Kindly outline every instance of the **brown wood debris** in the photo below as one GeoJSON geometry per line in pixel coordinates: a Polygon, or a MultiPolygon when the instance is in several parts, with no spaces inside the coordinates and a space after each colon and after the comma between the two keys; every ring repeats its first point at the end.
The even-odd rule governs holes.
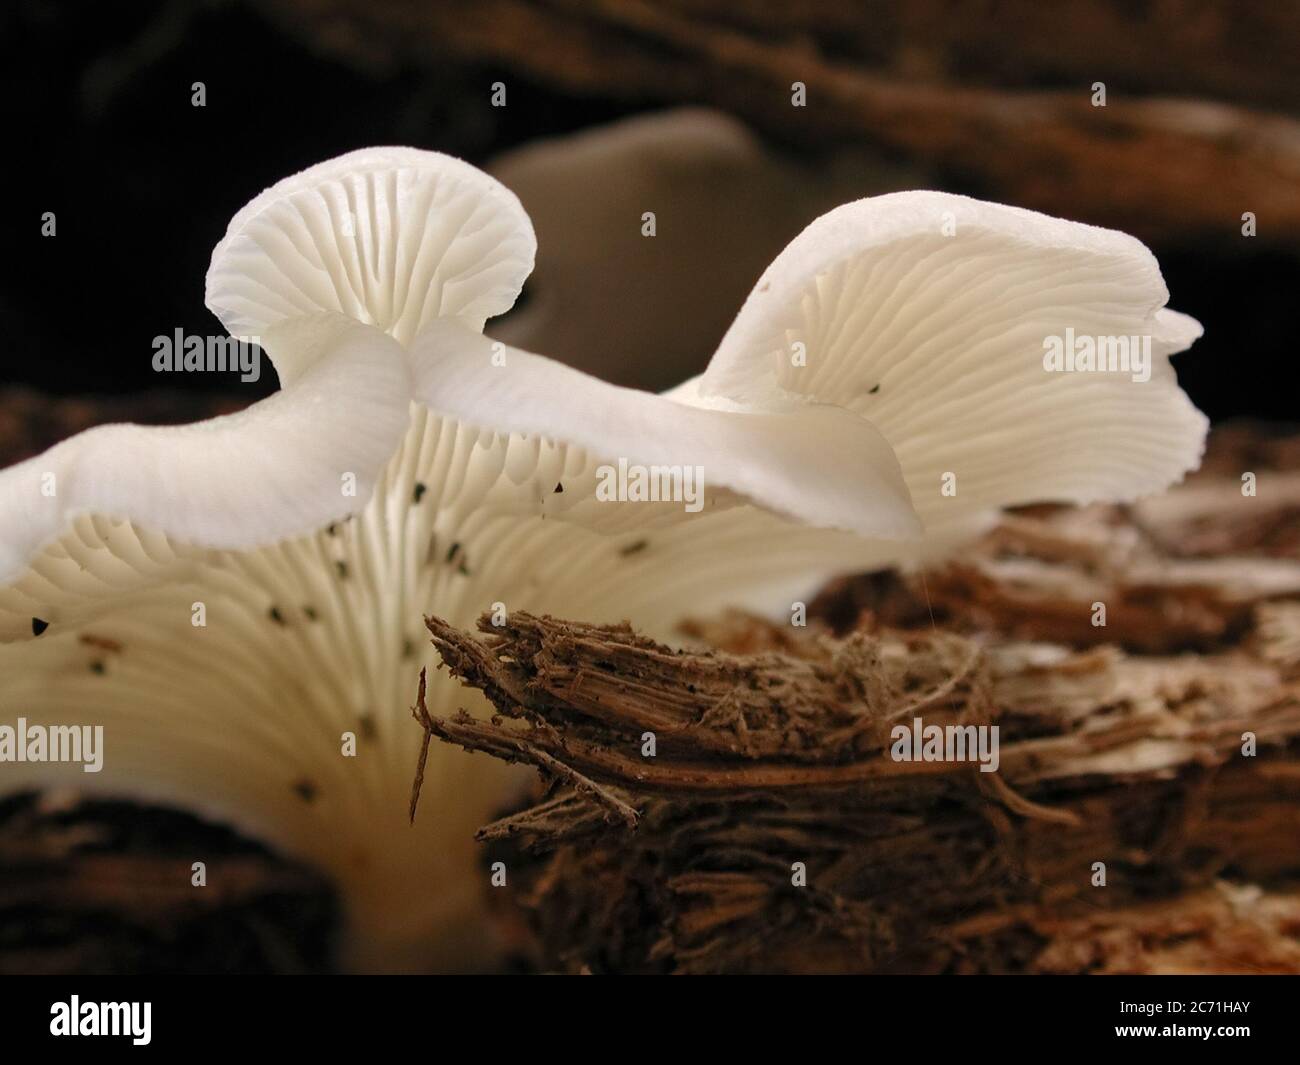
{"type": "Polygon", "coordinates": [[[1076,2],[1037,13],[1007,2],[961,14],[951,5],[921,3],[885,15],[873,5],[783,5],[687,0],[657,6],[629,0],[456,0],[421,6],[394,0],[274,0],[265,10],[284,29],[363,68],[440,67],[456,62],[504,69],[575,95],[653,103],[707,103],[742,117],[773,140],[799,146],[865,146],[997,192],[1006,202],[1125,230],[1150,242],[1190,233],[1226,243],[1239,237],[1241,210],[1267,220],[1258,238],[1293,248],[1300,244],[1300,201],[1292,194],[1300,171],[1300,125],[1285,113],[1297,105],[1294,78],[1288,78],[1298,16],[1284,5],[1172,4],[1135,14],[1130,5],[1076,2]],[[1098,80],[1110,89],[1106,106],[1094,106],[1091,95],[1098,80]],[[790,106],[794,83],[806,85],[807,107],[790,106]],[[1076,43],[1072,49],[1043,47],[1064,37],[1076,43]],[[1226,216],[1223,203],[1244,205],[1226,216]],[[1035,91],[1053,83],[1065,91],[1035,91]]]}
{"type": "Polygon", "coordinates": [[[259,972],[296,973],[326,970],[329,957],[329,932],[338,915],[328,884],[315,872],[273,856],[224,829],[174,811],[109,802],[77,801],[66,793],[38,798],[30,795],[7,798],[0,806],[0,974],[259,972]],[[204,882],[200,889],[194,881],[194,862],[203,862],[204,882]]]}
{"type": "Polygon", "coordinates": [[[428,736],[539,769],[548,789],[533,805],[480,830],[517,885],[502,918],[526,929],[528,948],[539,965],[571,971],[1020,971],[1043,972],[1300,971],[1300,556],[1291,522],[1295,475],[1271,474],[1257,497],[1242,497],[1234,473],[1212,470],[1154,505],[1076,509],[1039,508],[1012,515],[958,562],[925,574],[863,577],[828,590],[813,611],[822,620],[802,629],[735,615],[691,624],[686,635],[709,650],[672,650],[631,630],[515,613],[499,628],[483,618],[478,637],[426,618],[447,669],[492,701],[495,718],[422,719],[428,736]],[[894,761],[889,729],[918,717],[927,725],[998,726],[1001,764],[989,774],[970,761],[894,761]],[[1093,625],[1095,602],[1107,605],[1106,626],[1093,625]]]}

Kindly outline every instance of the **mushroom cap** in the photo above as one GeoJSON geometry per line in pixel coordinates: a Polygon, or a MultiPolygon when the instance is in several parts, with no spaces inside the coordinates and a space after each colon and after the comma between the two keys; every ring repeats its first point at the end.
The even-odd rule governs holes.
{"type": "Polygon", "coordinates": [[[285,322],[327,312],[340,313],[383,330],[405,344],[437,317],[455,318],[474,330],[513,305],[534,263],[536,242],[530,220],[512,192],[472,165],[440,153],[396,146],[357,150],[308,168],[271,186],[238,211],[213,253],[206,281],[205,302],[233,336],[260,336],[283,381],[292,379],[313,356],[312,348],[283,339],[278,328],[285,322]]]}
{"type": "MultiPolygon", "coordinates": [[[[80,532],[74,526],[82,519],[132,523],[154,535],[209,548],[248,548],[310,531],[355,512],[369,500],[377,476],[400,442],[409,422],[410,382],[406,359],[395,340],[369,327],[335,316],[298,324],[299,336],[311,335],[318,358],[283,390],[239,412],[184,426],[107,425],[87,430],[16,466],[0,471],[0,584],[30,589],[48,612],[64,567],[71,587],[82,583],[68,551],[54,546],[61,537],[92,546],[104,527],[90,520],[80,532]],[[19,580],[34,564],[39,572],[19,580]]],[[[31,636],[25,619],[6,613],[0,592],[0,640],[31,636]]]]}
{"type": "MultiPolygon", "coordinates": [[[[449,320],[432,324],[412,345],[416,395],[432,410],[482,428],[561,441],[584,449],[589,459],[583,479],[570,475],[570,499],[590,498],[592,471],[622,459],[649,469],[693,471],[707,488],[721,489],[795,521],[892,541],[916,537],[921,531],[890,444],[867,420],[833,405],[771,397],[764,405],[696,404],[611,385],[549,359],[498,344],[449,320]]],[[[599,518],[591,508],[569,514],[599,518]]],[[[711,506],[737,502],[713,496],[711,506]]]]}
{"type": "Polygon", "coordinates": [[[1168,357],[1187,348],[1203,332],[1195,319],[1163,308],[1169,295],[1154,256],[1139,240],[1122,233],[943,192],[911,191],[864,199],[836,208],[809,225],[763,273],[697,384],[700,397],[761,398],[774,390],[839,405],[870,420],[894,446],[918,510],[929,529],[955,509],[1046,502],[1125,501],[1166,488],[1199,464],[1209,423],[1179,387],[1168,357]],[[1143,382],[1115,372],[1055,373],[1043,369],[1044,341],[1067,331],[1092,337],[1150,338],[1151,378],[1143,382]],[[941,475],[950,470],[958,475],[957,495],[947,499],[938,494],[941,475]],[[787,355],[795,341],[805,345],[805,363],[796,367],[787,355]]]}
{"type": "Polygon", "coordinates": [[[874,538],[904,539],[920,530],[944,540],[997,507],[1042,502],[1126,501],[1163,489],[1199,464],[1209,423],[1178,387],[1168,356],[1189,346],[1202,331],[1192,318],[1164,309],[1168,294],[1154,257],[1138,240],[1121,233],[945,193],[921,191],[871,197],[833,210],[807,227],[763,273],[702,376],[658,397],[611,387],[550,360],[511,349],[489,360],[487,341],[448,321],[435,322],[411,345],[417,396],[432,409],[467,422],[578,443],[592,454],[647,463],[704,464],[706,477],[777,513],[874,538]],[[1069,331],[1092,337],[1115,337],[1150,350],[1150,380],[1140,381],[1120,372],[1056,373],[1044,368],[1044,342],[1069,331]]]}
{"type": "MultiPolygon", "coordinates": [[[[407,356],[401,348],[423,325],[442,315],[478,332],[487,317],[510,308],[532,266],[536,244],[530,222],[512,193],[468,163],[437,153],[405,148],[370,148],[346,154],[275,183],[236,214],[213,255],[206,283],[206,303],[234,335],[258,340],[275,362],[284,390],[242,412],[184,427],[103,426],[78,435],[19,466],[0,472],[0,494],[6,525],[0,544],[0,584],[16,581],[43,550],[85,515],[126,522],[194,547],[244,549],[312,531],[360,510],[409,423],[410,382],[407,356]],[[53,474],[54,493],[42,490],[53,474]]],[[[25,623],[0,618],[0,639],[24,636],[25,623]]]]}

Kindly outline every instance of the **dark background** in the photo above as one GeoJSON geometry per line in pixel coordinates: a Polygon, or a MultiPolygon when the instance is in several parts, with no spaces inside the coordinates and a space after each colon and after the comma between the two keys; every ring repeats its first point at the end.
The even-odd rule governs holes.
{"type": "MultiPolygon", "coordinates": [[[[519,16],[517,34],[495,13],[477,37],[441,45],[436,26],[422,39],[407,25],[384,33],[382,3],[303,2],[82,4],[21,0],[5,7],[0,89],[5,145],[4,255],[0,259],[0,385],[25,385],[48,393],[137,393],[160,386],[150,366],[152,336],[176,329],[205,334],[220,328],[202,305],[202,285],[209,254],[235,210],[271,182],[323,158],[366,144],[403,143],[446,151],[479,163],[506,147],[646,109],[694,101],[745,113],[747,84],[689,54],[691,36],[587,20],[572,3],[487,5],[519,16]],[[612,92],[600,76],[601,44],[579,53],[598,73],[584,77],[569,60],[548,68],[546,36],[561,18],[657,61],[668,56],[671,78],[630,71],[626,87],[612,92]],[[499,78],[510,84],[510,107],[491,108],[489,85],[499,78]],[[40,237],[40,215],[48,209],[57,214],[57,238],[40,237]],[[191,107],[191,83],[206,83],[207,107],[191,107]],[[526,42],[533,16],[544,19],[533,53],[526,42]]],[[[1142,228],[1141,208],[1115,210],[1156,250],[1172,294],[1171,305],[1202,320],[1207,336],[1174,364],[1193,401],[1218,421],[1240,415],[1289,420],[1296,416],[1288,321],[1300,282],[1300,245],[1261,216],[1261,239],[1240,237],[1240,201],[1224,194],[1221,230],[1142,228]]],[[[1090,31],[1069,26],[1078,4],[1066,4],[1058,26],[1015,59],[949,50],[942,66],[925,58],[923,25],[881,21],[881,36],[809,38],[807,27],[724,25],[717,55],[743,66],[749,53],[726,44],[742,29],[770,50],[812,48],[902,88],[939,84],[997,88],[1010,107],[1023,94],[1047,91],[1087,98],[1092,62],[1121,107],[1126,83],[1138,93],[1225,100],[1252,115],[1285,114],[1300,97],[1283,71],[1256,70],[1286,46],[1279,40],[1232,66],[1243,47],[1229,16],[1205,30],[1197,45],[1218,64],[1185,72],[1165,56],[1168,77],[1104,52],[1080,61],[1073,38],[1090,31]]],[[[939,151],[927,163],[946,189],[1023,203],[1020,187],[997,188],[988,171],[939,151]]],[[[775,144],[809,155],[871,134],[835,125],[787,137],[776,122],[763,131],[775,144]]],[[[1125,5],[1138,44],[1162,34],[1167,5],[1125,5]]],[[[1186,163],[1157,145],[1148,155],[1152,178],[1167,180],[1186,163]]],[[[231,389],[232,381],[193,374],[183,388],[231,389]]],[[[273,373],[237,389],[246,400],[275,388],[273,373]]],[[[994,4],[998,32],[1014,39],[1021,30],[994,4]]],[[[1193,184],[1186,194],[1204,204],[1222,190],[1193,184]]],[[[919,151],[885,137],[883,147],[910,159],[919,151]]],[[[1075,217],[1104,222],[1094,204],[1082,204],[1075,217]]],[[[580,33],[561,24],[557,40],[573,42],[580,33]]],[[[721,6],[703,4],[714,21],[728,18],[721,6]]],[[[1103,165],[1095,176],[1104,196],[1108,177],[1103,165]]]]}

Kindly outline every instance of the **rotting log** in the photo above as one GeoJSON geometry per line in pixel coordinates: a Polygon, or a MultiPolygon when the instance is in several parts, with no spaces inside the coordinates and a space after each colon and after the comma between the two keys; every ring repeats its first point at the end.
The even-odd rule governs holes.
{"type": "Polygon", "coordinates": [[[516,612],[500,628],[483,618],[478,636],[426,618],[446,668],[493,703],[494,719],[417,717],[429,738],[539,768],[544,785],[533,804],[480,830],[512,872],[510,902],[493,892],[502,919],[538,966],[569,971],[982,971],[1015,972],[1300,971],[1300,559],[1293,528],[1294,476],[1272,471],[1260,496],[1227,495],[1239,462],[1210,460],[1206,473],[1159,502],[1130,507],[1036,508],[1010,516],[955,563],[926,573],[858,578],[828,592],[813,613],[840,623],[796,628],[738,615],[691,623],[687,650],[664,647],[623,626],[597,626],[516,612]],[[918,719],[941,726],[998,726],[999,768],[987,774],[970,762],[893,760],[891,727],[918,719]],[[1106,625],[1093,625],[1095,595],[1110,607],[1106,625]]]}

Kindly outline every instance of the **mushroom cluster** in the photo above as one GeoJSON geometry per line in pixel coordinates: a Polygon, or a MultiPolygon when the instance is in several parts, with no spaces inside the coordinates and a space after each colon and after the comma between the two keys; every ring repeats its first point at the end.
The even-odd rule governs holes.
{"type": "MultiPolygon", "coordinates": [[[[67,784],[189,808],[228,822],[332,874],[347,908],[347,964],[386,969],[458,965],[489,954],[472,830],[509,799],[518,777],[505,767],[446,748],[431,752],[417,828],[407,825],[407,801],[421,733],[408,714],[419,669],[436,665],[421,625],[425,612],[468,626],[483,611],[526,609],[600,622],[624,620],[662,636],[681,618],[732,605],[783,613],[829,575],[918,560],[961,543],[1007,504],[1130,499],[1163,489],[1199,462],[1207,423],[1178,387],[1168,359],[1200,334],[1195,321],[1163,308],[1168,295],[1151,252],[1126,235],[938,192],[896,193],[844,205],[816,220],[765,270],[703,374],[660,396],[624,389],[482,335],[486,321],[511,307],[534,263],[534,231],[513,194],[474,167],[433,152],[380,147],[350,153],[275,184],[238,212],[211,259],[205,301],[234,336],[257,335],[280,375],[281,391],[239,413],[180,427],[102,426],[0,473],[0,720],[104,726],[103,772],[87,776],[76,766],[0,763],[0,789],[67,784]],[[1143,384],[1126,375],[1044,373],[1043,338],[1069,328],[1086,335],[1150,336],[1155,366],[1143,384]],[[598,498],[601,468],[617,462],[703,470],[703,505],[598,498]]],[[[427,703],[434,714],[481,703],[432,668],[427,703]]]]}

